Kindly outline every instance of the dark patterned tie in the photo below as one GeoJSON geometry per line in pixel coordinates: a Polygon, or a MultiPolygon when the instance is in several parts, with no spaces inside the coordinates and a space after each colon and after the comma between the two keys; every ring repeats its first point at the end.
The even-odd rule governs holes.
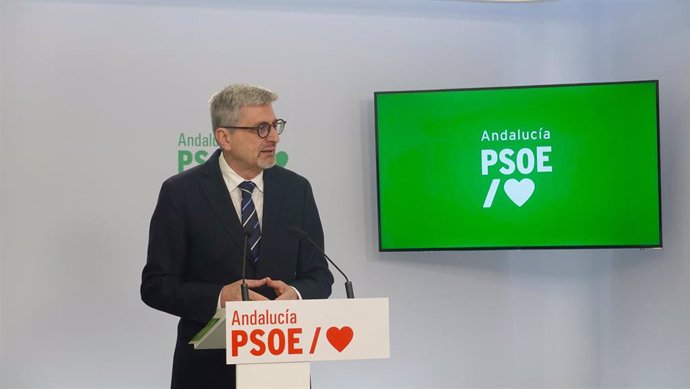
{"type": "Polygon", "coordinates": [[[242,223],[243,227],[248,226],[254,231],[247,241],[249,253],[249,256],[253,263],[257,263],[259,259],[259,243],[261,239],[261,233],[259,221],[255,206],[252,197],[252,193],[255,187],[254,183],[250,181],[244,181],[239,186],[242,196],[241,207],[242,223]]]}

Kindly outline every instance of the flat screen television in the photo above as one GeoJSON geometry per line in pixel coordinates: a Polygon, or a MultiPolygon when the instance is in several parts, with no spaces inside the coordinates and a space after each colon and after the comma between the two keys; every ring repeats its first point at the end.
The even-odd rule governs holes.
{"type": "Polygon", "coordinates": [[[410,251],[479,249],[596,248],[650,248],[662,246],[661,220],[658,80],[621,82],[463,89],[375,92],[379,249],[383,251],[410,251]]]}

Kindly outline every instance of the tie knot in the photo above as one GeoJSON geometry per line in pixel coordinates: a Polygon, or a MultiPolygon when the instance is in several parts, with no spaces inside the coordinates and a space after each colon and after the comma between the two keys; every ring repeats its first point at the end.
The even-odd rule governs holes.
{"type": "Polygon", "coordinates": [[[255,184],[251,181],[243,181],[243,182],[239,184],[239,188],[241,189],[243,197],[247,196],[251,196],[252,193],[255,187],[255,184]]]}
{"type": "Polygon", "coordinates": [[[255,184],[251,181],[244,181],[238,185],[241,190],[242,196],[244,198],[251,197],[253,191],[255,187],[255,184]]]}

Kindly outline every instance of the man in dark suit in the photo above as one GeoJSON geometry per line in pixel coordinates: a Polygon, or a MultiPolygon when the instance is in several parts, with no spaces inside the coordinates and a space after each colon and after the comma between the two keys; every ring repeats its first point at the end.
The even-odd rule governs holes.
{"type": "Polygon", "coordinates": [[[194,350],[188,342],[226,301],[242,301],[240,290],[242,262],[246,261],[247,283],[250,289],[249,300],[326,298],[330,295],[333,278],[324,259],[313,246],[302,242],[287,231],[291,227],[297,227],[305,231],[323,248],[322,226],[309,181],[295,173],[276,165],[275,150],[286,121],[276,118],[272,106],[278,95],[263,88],[240,84],[230,86],[215,94],[210,102],[213,130],[219,149],[205,163],[170,178],[163,183],[150,226],[148,254],[142,277],[141,294],[143,301],[151,307],[180,317],[173,363],[172,388],[232,388],[235,384],[235,366],[226,366],[224,350],[194,350]],[[249,236],[248,258],[242,258],[245,233],[249,236]]]}

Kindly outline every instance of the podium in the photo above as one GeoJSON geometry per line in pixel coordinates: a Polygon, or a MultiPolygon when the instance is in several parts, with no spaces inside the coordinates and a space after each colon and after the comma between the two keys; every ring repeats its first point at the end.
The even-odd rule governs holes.
{"type": "Polygon", "coordinates": [[[197,349],[226,349],[227,364],[236,364],[237,389],[272,388],[310,388],[310,361],[381,359],[390,357],[389,318],[389,306],[387,298],[354,299],[289,300],[227,302],[225,309],[219,309],[211,320],[190,342],[197,349]]]}

